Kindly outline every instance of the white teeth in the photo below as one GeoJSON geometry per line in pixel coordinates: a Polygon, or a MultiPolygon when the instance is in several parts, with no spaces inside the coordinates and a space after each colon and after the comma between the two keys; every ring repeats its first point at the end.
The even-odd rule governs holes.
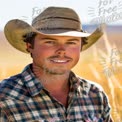
{"type": "Polygon", "coordinates": [[[55,62],[61,63],[68,62],[66,60],[52,60],[55,62]]]}

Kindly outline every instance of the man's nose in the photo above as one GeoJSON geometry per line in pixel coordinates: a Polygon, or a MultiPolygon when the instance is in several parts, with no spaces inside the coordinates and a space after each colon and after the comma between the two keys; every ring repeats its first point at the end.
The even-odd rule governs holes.
{"type": "Polygon", "coordinates": [[[66,53],[66,49],[65,45],[62,45],[58,46],[58,47],[56,51],[56,54],[62,56],[64,56],[66,53]]]}

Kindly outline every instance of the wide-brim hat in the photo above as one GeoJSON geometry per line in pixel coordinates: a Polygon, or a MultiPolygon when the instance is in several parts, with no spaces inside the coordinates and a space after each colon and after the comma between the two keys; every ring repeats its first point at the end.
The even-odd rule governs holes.
{"type": "Polygon", "coordinates": [[[4,31],[6,37],[10,44],[17,49],[23,52],[28,53],[26,49],[26,44],[24,41],[24,37],[25,35],[30,33],[33,32],[40,34],[54,36],[67,36],[80,37],[84,37],[87,42],[82,48],[82,50],[85,50],[95,43],[103,34],[103,32],[101,26],[100,26],[91,34],[86,32],[82,30],[81,22],[79,18],[79,17],[75,11],[69,8],[55,7],[49,7],[46,9],[40,14],[32,21],[32,25],[28,24],[28,23],[18,19],[14,19],[9,21],[5,26],[4,31]]]}

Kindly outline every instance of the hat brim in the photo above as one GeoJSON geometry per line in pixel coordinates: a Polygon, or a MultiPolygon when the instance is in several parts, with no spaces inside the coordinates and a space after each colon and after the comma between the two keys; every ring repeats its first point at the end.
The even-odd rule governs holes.
{"type": "Polygon", "coordinates": [[[101,26],[96,29],[92,34],[84,32],[72,31],[63,31],[65,30],[61,31],[63,30],[56,31],[58,30],[47,31],[41,30],[37,30],[33,27],[27,23],[21,20],[15,19],[10,21],[5,25],[4,32],[6,37],[8,41],[12,46],[21,51],[25,53],[28,53],[26,49],[26,43],[22,40],[24,40],[24,37],[23,36],[31,32],[35,32],[40,34],[54,36],[66,36],[81,37],[85,37],[87,41],[87,45],[86,43],[82,48],[82,51],[85,50],[95,43],[103,34],[103,31],[101,26]]]}

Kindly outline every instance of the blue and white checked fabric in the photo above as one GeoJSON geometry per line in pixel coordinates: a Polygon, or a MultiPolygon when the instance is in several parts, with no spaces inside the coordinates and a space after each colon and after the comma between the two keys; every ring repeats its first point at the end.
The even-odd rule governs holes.
{"type": "Polygon", "coordinates": [[[15,76],[13,76],[8,79],[6,79],[1,82],[0,89],[0,122],[112,122],[112,120],[110,116],[110,108],[107,97],[103,91],[102,88],[97,87],[94,83],[92,83],[89,81],[81,78],[77,76],[72,72],[71,71],[69,79],[70,85],[70,90],[68,98],[68,107],[66,108],[58,101],[52,96],[50,94],[42,85],[40,81],[36,78],[31,69],[31,65],[27,65],[23,72],[15,76]]]}

